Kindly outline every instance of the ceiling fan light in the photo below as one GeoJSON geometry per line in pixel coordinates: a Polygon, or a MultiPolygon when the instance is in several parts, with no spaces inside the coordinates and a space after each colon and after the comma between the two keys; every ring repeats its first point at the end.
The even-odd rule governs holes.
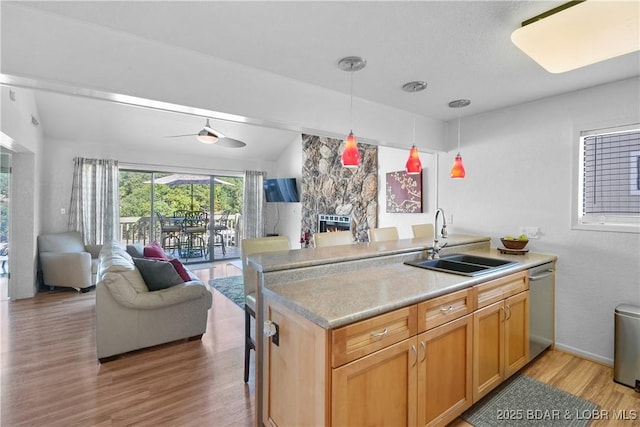
{"type": "Polygon", "coordinates": [[[213,144],[217,142],[218,141],[218,137],[214,134],[204,129],[198,133],[197,139],[202,143],[207,144],[213,144]]]}
{"type": "Polygon", "coordinates": [[[343,150],[341,158],[343,167],[350,168],[357,168],[360,164],[360,154],[357,145],[357,140],[355,136],[351,130],[345,142],[345,146],[343,150]]]}
{"type": "Polygon", "coordinates": [[[419,157],[419,153],[416,146],[414,144],[410,151],[408,159],[406,165],[406,170],[407,174],[413,175],[421,173],[422,169],[422,164],[419,157]]]}
{"type": "Polygon", "coordinates": [[[454,163],[451,169],[450,173],[450,177],[453,178],[464,178],[465,176],[465,169],[463,165],[462,158],[459,152],[458,152],[454,160],[454,163]]]}

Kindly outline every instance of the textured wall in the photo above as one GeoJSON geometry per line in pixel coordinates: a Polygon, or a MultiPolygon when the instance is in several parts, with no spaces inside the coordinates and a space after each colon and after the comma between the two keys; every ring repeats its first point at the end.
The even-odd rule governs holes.
{"type": "Polygon", "coordinates": [[[318,231],[318,214],[327,214],[350,215],[352,220],[352,230],[356,239],[360,241],[367,241],[367,229],[377,226],[378,161],[377,154],[377,147],[373,145],[358,143],[361,156],[361,165],[355,170],[344,168],[341,163],[342,140],[302,134],[303,149],[302,178],[301,188],[302,218],[301,234],[308,230],[313,233],[318,231]]]}

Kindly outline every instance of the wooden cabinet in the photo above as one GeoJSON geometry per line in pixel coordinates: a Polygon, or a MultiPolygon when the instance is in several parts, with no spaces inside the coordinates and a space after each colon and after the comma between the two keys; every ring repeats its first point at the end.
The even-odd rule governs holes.
{"type": "Polygon", "coordinates": [[[477,304],[480,308],[473,313],[473,402],[478,400],[527,363],[529,354],[529,301],[528,278],[526,273],[518,273],[475,287],[478,297],[477,304]]]}
{"type": "Polygon", "coordinates": [[[280,325],[277,344],[268,339],[263,353],[264,365],[263,424],[270,426],[303,425],[322,425],[339,426],[372,425],[442,426],[453,420],[489,391],[527,363],[529,354],[528,325],[529,297],[527,272],[521,272],[435,298],[329,331],[323,329],[302,316],[265,297],[265,317],[280,325]]]}
{"type": "Polygon", "coordinates": [[[263,413],[263,424],[267,426],[276,426],[329,425],[329,399],[327,395],[330,382],[329,374],[327,370],[328,350],[328,332],[302,316],[265,297],[265,319],[273,322],[278,325],[277,345],[273,339],[265,340],[265,346],[263,350],[263,382],[264,386],[262,395],[263,413]]]}
{"type": "Polygon", "coordinates": [[[427,426],[445,425],[454,419],[472,404],[472,323],[473,316],[471,314],[449,322],[418,335],[418,348],[420,352],[418,375],[418,421],[416,425],[427,426]]]}
{"type": "Polygon", "coordinates": [[[475,311],[475,295],[472,288],[469,288],[447,294],[422,302],[418,304],[418,328],[419,332],[423,332],[475,311]]]}
{"type": "Polygon", "coordinates": [[[424,426],[443,425],[454,419],[472,404],[472,329],[473,293],[471,288],[438,297],[428,301],[338,329],[332,333],[332,426],[375,425],[420,425],[424,426]],[[394,344],[399,338],[415,337],[394,344]],[[416,338],[417,331],[422,332],[416,338]]]}
{"type": "Polygon", "coordinates": [[[413,305],[345,326],[332,331],[332,367],[337,367],[354,360],[358,359],[390,345],[408,338],[413,337],[417,334],[417,326],[416,319],[417,307],[413,305]]]}
{"type": "Polygon", "coordinates": [[[416,402],[417,364],[418,356],[415,337],[395,344],[342,366],[333,370],[331,399],[332,405],[332,426],[416,426],[416,402]]]}

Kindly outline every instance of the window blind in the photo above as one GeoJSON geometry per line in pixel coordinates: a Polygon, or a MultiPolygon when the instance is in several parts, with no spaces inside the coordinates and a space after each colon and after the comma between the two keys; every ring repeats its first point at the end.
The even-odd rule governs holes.
{"type": "Polygon", "coordinates": [[[582,216],[613,217],[640,217],[640,130],[636,129],[617,132],[612,132],[583,136],[583,177],[582,216]]]}

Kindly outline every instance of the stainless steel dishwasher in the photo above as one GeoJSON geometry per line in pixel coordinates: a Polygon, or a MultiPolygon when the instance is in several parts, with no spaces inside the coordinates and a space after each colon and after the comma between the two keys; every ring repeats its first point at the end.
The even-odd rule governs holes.
{"type": "Polygon", "coordinates": [[[554,317],[555,311],[554,296],[555,274],[553,263],[548,263],[529,269],[530,302],[529,315],[530,341],[530,361],[547,348],[553,344],[554,340],[554,317]]]}

